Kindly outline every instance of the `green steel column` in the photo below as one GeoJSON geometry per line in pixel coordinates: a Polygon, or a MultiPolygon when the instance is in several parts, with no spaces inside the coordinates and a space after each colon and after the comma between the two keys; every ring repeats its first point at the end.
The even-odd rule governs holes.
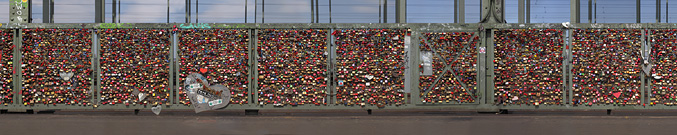
{"type": "MultiPolygon", "coordinates": [[[[646,97],[643,99],[647,100],[643,103],[651,103],[651,92],[652,86],[651,88],[652,82],[652,77],[648,77],[648,79],[642,79],[642,82],[646,82],[644,81],[648,82],[645,84],[644,91],[646,91],[646,94],[643,94],[642,97],[646,97]]],[[[652,40],[651,36],[651,32],[647,32],[646,48],[647,46],[646,51],[651,52],[651,40],[652,40]]],[[[653,66],[653,62],[651,61],[649,61],[649,64],[653,66]]],[[[648,58],[651,58],[651,54],[650,55],[649,53],[648,58]]]]}
{"type": "Polygon", "coordinates": [[[636,6],[635,4],[636,8],[636,23],[641,23],[641,0],[636,0],[636,6]]]}
{"type": "Polygon", "coordinates": [[[13,79],[13,83],[14,89],[13,88],[14,94],[14,104],[22,105],[23,104],[22,99],[22,94],[21,92],[23,88],[22,87],[22,71],[23,71],[21,66],[22,56],[21,52],[22,44],[22,29],[15,29],[14,32],[14,42],[13,63],[13,75],[14,75],[13,79]]]}
{"type": "Polygon", "coordinates": [[[656,23],[660,23],[661,21],[661,0],[656,0],[656,23]]]}
{"type": "Polygon", "coordinates": [[[531,0],[526,0],[526,6],[525,4],[526,8],[525,6],[526,14],[526,18],[525,16],[526,23],[532,23],[530,22],[531,16],[530,12],[531,10],[531,0]]]}
{"type": "Polygon", "coordinates": [[[169,92],[169,99],[168,103],[173,104],[179,100],[175,99],[179,96],[175,96],[175,92],[177,94],[179,93],[177,87],[176,87],[180,81],[178,81],[179,76],[177,74],[176,69],[177,71],[176,64],[179,62],[176,60],[177,56],[178,39],[176,33],[175,33],[171,35],[170,40],[170,44],[172,45],[170,48],[170,55],[169,60],[170,58],[169,69],[169,84],[168,88],[169,92]]]}
{"type": "Polygon", "coordinates": [[[95,23],[104,23],[105,21],[105,0],[95,0],[95,23]]]}
{"type": "MultiPolygon", "coordinates": [[[[175,50],[172,50],[173,56],[171,59],[173,60],[172,65],[174,68],[175,69],[171,71],[175,73],[176,73],[174,77],[170,79],[177,83],[175,83],[171,84],[175,91],[172,95],[173,95],[173,104],[179,104],[180,98],[179,100],[180,96],[179,93],[180,93],[178,88],[183,86],[180,82],[180,78],[179,74],[181,73],[180,66],[181,64],[179,60],[176,60],[179,54],[178,49],[175,50]]],[[[178,39],[181,34],[178,34],[178,30],[177,33],[172,34],[172,44],[173,47],[171,48],[178,48],[178,39]]]]}
{"type": "MultiPolygon", "coordinates": [[[[646,94],[645,91],[645,85],[646,87],[645,81],[646,77],[645,72],[644,74],[642,69],[640,74],[641,76],[641,80],[640,95],[642,95],[640,98],[641,105],[642,104],[646,103],[645,100],[645,96],[642,96],[646,94]]],[[[640,51],[642,51],[646,52],[645,49],[648,49],[644,46],[646,45],[645,42],[646,41],[645,38],[646,31],[643,29],[642,28],[641,35],[641,39],[640,44],[641,42],[641,47],[640,51]]],[[[643,64],[640,64],[640,67],[643,68],[643,64]]],[[[639,0],[638,0],[638,4],[639,2],[639,0]]],[[[640,6],[638,5],[637,5],[638,7],[640,6]]],[[[644,60],[644,58],[641,59],[644,60]]],[[[644,53],[639,53],[642,54],[644,53]]],[[[639,56],[642,57],[644,56],[639,56]]]]}
{"type": "Polygon", "coordinates": [[[42,11],[43,17],[43,23],[51,23],[53,18],[50,17],[52,17],[52,13],[50,12],[53,7],[53,1],[51,0],[43,0],[43,13],[42,11]]]}
{"type": "Polygon", "coordinates": [[[593,3],[592,5],[592,0],[588,0],[588,22],[586,23],[590,23],[594,22],[592,20],[593,14],[592,16],[593,11],[592,13],[592,7],[593,3]]]}
{"type": "Polygon", "coordinates": [[[387,20],[388,16],[388,12],[387,14],[388,8],[387,9],[388,5],[387,4],[388,0],[384,0],[383,7],[383,23],[388,23],[388,18],[387,20]]]}
{"type": "Polygon", "coordinates": [[[250,48],[249,46],[250,53],[249,57],[250,61],[250,74],[251,78],[249,85],[250,83],[249,90],[251,95],[250,98],[250,103],[254,105],[251,106],[255,106],[258,105],[258,98],[259,94],[257,90],[258,90],[258,56],[257,52],[258,38],[258,29],[250,29],[250,48]]]}
{"type": "Polygon", "coordinates": [[[570,22],[573,23],[580,23],[580,0],[570,0],[570,22]]]}
{"type": "Polygon", "coordinates": [[[411,34],[411,43],[409,46],[409,60],[411,64],[409,64],[410,68],[409,72],[410,72],[411,76],[411,80],[409,84],[410,86],[411,84],[410,93],[411,99],[410,99],[412,104],[421,104],[420,95],[419,83],[420,79],[420,70],[417,65],[420,65],[420,52],[419,39],[421,31],[417,31],[420,29],[412,29],[411,34]]]}
{"type": "Polygon", "coordinates": [[[90,102],[94,105],[98,105],[100,98],[101,94],[100,96],[101,87],[99,82],[100,80],[100,67],[98,62],[99,56],[98,57],[99,51],[98,52],[100,44],[96,32],[92,32],[92,40],[91,53],[90,51],[91,57],[91,68],[93,72],[91,77],[92,79],[90,84],[94,84],[91,87],[92,94],[91,97],[93,97],[90,102]]]}
{"type": "Polygon", "coordinates": [[[457,12],[458,16],[458,22],[456,23],[465,23],[465,0],[458,0],[458,3],[455,3],[458,5],[458,9],[454,10],[457,12]]]}
{"type": "Polygon", "coordinates": [[[518,23],[525,23],[525,0],[518,0],[518,23]]]}
{"type": "Polygon", "coordinates": [[[572,72],[573,64],[572,66],[573,59],[573,55],[571,50],[573,49],[573,37],[574,29],[569,29],[568,35],[568,39],[570,46],[570,50],[566,55],[569,59],[568,63],[567,61],[568,66],[567,70],[563,72],[567,72],[570,73],[566,75],[569,75],[566,77],[568,82],[568,88],[567,93],[568,91],[568,97],[569,97],[567,102],[571,104],[573,104],[573,94],[574,96],[573,89],[573,77],[572,72]]]}
{"type": "Polygon", "coordinates": [[[565,43],[563,47],[562,46],[562,51],[563,53],[561,54],[564,58],[562,65],[562,87],[561,92],[562,90],[561,104],[567,104],[567,94],[565,90],[567,90],[567,82],[565,78],[566,78],[567,74],[567,66],[570,64],[566,63],[569,61],[568,56],[568,50],[567,46],[571,45],[569,44],[571,43],[567,40],[569,36],[568,35],[569,31],[566,29],[562,31],[566,32],[561,36],[563,36],[565,43]]]}
{"type": "Polygon", "coordinates": [[[493,68],[489,69],[488,67],[493,67],[493,62],[489,62],[493,59],[493,47],[491,47],[493,43],[493,29],[485,30],[480,31],[482,42],[478,47],[478,69],[477,69],[479,77],[478,85],[478,89],[484,96],[484,100],[480,100],[480,104],[488,104],[493,103],[493,85],[489,83],[493,81],[493,74],[488,72],[493,72],[493,68]],[[481,52],[483,50],[486,52],[481,52]]]}
{"type": "MultiPolygon", "coordinates": [[[[412,87],[413,87],[411,82],[415,79],[412,75],[413,61],[413,56],[415,55],[411,55],[412,50],[411,49],[411,36],[407,34],[405,34],[404,41],[404,52],[405,68],[404,75],[405,79],[404,82],[405,102],[406,104],[410,104],[411,91],[412,87]]],[[[406,32],[411,32],[411,29],[407,29],[408,31],[406,32]]]]}
{"type": "Polygon", "coordinates": [[[332,33],[334,29],[328,29],[327,34],[326,32],[327,52],[327,74],[327,81],[326,79],[328,96],[328,100],[327,105],[331,105],[335,104],[336,100],[336,90],[335,85],[336,87],[336,82],[334,81],[336,77],[336,66],[335,68],[336,62],[335,47],[333,44],[333,38],[331,33],[332,33]]]}
{"type": "Polygon", "coordinates": [[[396,0],[396,23],[406,23],[407,15],[406,16],[407,8],[407,0],[396,0]]]}
{"type": "Polygon", "coordinates": [[[484,44],[483,47],[486,47],[484,57],[482,58],[486,58],[483,63],[486,62],[484,66],[485,67],[481,67],[481,71],[485,71],[484,72],[486,78],[486,82],[484,82],[484,87],[487,91],[486,95],[489,95],[489,99],[487,103],[490,103],[494,101],[494,95],[493,97],[494,89],[494,61],[493,63],[494,57],[494,33],[497,29],[492,29],[487,32],[485,37],[487,44],[484,44]]]}

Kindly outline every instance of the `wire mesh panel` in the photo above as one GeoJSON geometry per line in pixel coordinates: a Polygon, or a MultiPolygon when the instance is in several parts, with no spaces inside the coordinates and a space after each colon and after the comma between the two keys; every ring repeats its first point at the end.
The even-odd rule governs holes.
{"type": "Polygon", "coordinates": [[[3,56],[0,56],[0,67],[2,70],[0,73],[0,85],[2,85],[0,92],[0,104],[8,105],[13,103],[13,98],[14,94],[12,82],[13,76],[13,56],[14,44],[13,40],[14,36],[14,30],[10,29],[0,29],[0,54],[3,56]]]}
{"type": "Polygon", "coordinates": [[[192,30],[181,30],[179,36],[179,46],[178,54],[180,58],[179,63],[179,89],[179,103],[182,104],[190,105],[191,103],[183,86],[186,77],[191,73],[199,73],[203,75],[209,80],[211,84],[221,84],[228,87],[231,92],[230,104],[248,104],[248,79],[247,79],[249,71],[248,62],[248,47],[249,37],[248,30],[238,29],[194,29],[192,30]]]}
{"type": "Polygon", "coordinates": [[[258,31],[258,76],[258,102],[262,105],[271,104],[276,106],[293,105],[327,105],[327,59],[328,55],[326,39],[327,30],[319,29],[263,29],[258,31]]]}
{"type": "Polygon", "coordinates": [[[170,35],[165,29],[107,29],[97,31],[101,47],[100,51],[101,55],[100,59],[101,77],[101,104],[107,104],[111,105],[120,104],[130,105],[139,104],[147,105],[148,104],[155,105],[168,103],[169,93],[168,89],[169,71],[170,42],[169,39],[170,35]]]}
{"type": "Polygon", "coordinates": [[[508,29],[495,31],[493,39],[495,46],[494,52],[495,56],[495,60],[494,64],[495,70],[495,87],[494,95],[495,103],[505,105],[509,104],[524,105],[558,105],[562,103],[563,85],[562,63],[563,61],[563,48],[564,43],[563,36],[563,31],[558,29],[508,29]]]}
{"type": "Polygon", "coordinates": [[[677,42],[677,29],[663,29],[659,30],[650,30],[651,34],[651,47],[650,60],[652,65],[651,72],[651,84],[652,84],[650,96],[650,104],[654,104],[675,105],[677,102],[677,97],[675,97],[675,93],[677,93],[677,45],[674,44],[677,42]]]}
{"type": "Polygon", "coordinates": [[[477,86],[476,73],[477,59],[477,51],[476,46],[479,41],[479,37],[473,32],[437,32],[433,33],[422,33],[420,37],[420,52],[422,61],[420,67],[421,74],[419,87],[421,95],[420,95],[422,103],[474,103],[478,97],[476,94],[477,86]]]}
{"type": "Polygon", "coordinates": [[[573,99],[572,103],[576,105],[596,105],[605,104],[628,105],[638,105],[640,102],[640,87],[641,83],[640,78],[640,70],[641,30],[637,29],[575,29],[573,35],[572,48],[573,58],[573,72],[573,99]]]}
{"type": "Polygon", "coordinates": [[[370,105],[375,105],[379,107],[384,107],[387,105],[399,105],[404,104],[404,69],[405,65],[404,52],[404,37],[407,32],[407,29],[342,29],[336,30],[331,34],[336,38],[334,43],[337,47],[336,54],[337,84],[337,104],[348,105],[357,105],[361,106],[370,105]]]}
{"type": "Polygon", "coordinates": [[[92,55],[91,48],[91,34],[89,29],[23,29],[22,64],[23,83],[22,96],[24,105],[46,104],[91,105],[90,101],[92,97],[91,83],[92,79],[91,59],[92,55]]]}

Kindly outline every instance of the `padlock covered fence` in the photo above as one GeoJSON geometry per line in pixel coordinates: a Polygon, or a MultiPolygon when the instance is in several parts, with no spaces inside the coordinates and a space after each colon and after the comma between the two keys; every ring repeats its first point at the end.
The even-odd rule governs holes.
{"type": "Polygon", "coordinates": [[[573,24],[564,27],[560,24],[468,24],[424,23],[390,24],[300,24],[154,23],[131,24],[87,23],[67,24],[0,24],[0,89],[0,109],[27,109],[50,110],[73,109],[148,109],[154,106],[161,106],[165,109],[192,109],[193,102],[187,96],[186,77],[191,73],[200,73],[207,79],[207,84],[227,86],[232,96],[226,109],[445,109],[453,110],[546,109],[677,109],[677,58],[677,28],[672,24],[573,24]]]}

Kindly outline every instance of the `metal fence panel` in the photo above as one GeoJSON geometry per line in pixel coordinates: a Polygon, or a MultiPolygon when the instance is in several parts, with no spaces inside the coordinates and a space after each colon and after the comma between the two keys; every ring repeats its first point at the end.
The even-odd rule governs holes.
{"type": "Polygon", "coordinates": [[[185,78],[191,73],[199,73],[203,75],[214,84],[222,84],[229,87],[231,94],[230,104],[247,104],[249,99],[249,84],[248,77],[250,69],[249,64],[249,31],[245,29],[194,29],[190,30],[181,30],[177,36],[179,42],[177,50],[178,52],[178,60],[179,65],[178,72],[178,76],[179,81],[177,81],[179,97],[178,104],[190,105],[191,101],[187,97],[184,86],[185,78]]]}

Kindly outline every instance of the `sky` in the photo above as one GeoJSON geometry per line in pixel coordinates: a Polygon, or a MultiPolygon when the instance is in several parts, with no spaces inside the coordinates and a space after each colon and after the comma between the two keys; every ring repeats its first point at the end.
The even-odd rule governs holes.
{"type": "MultiPolygon", "coordinates": [[[[247,6],[246,19],[247,23],[261,23],[265,15],[265,23],[311,23],[310,0],[265,0],[265,14],[263,11],[263,0],[192,0],[191,21],[203,23],[245,23],[245,1],[247,6]]],[[[331,23],[375,23],[386,22],[378,6],[387,1],[387,23],[393,23],[395,18],[395,0],[334,0],[332,0],[331,23]]],[[[407,23],[454,23],[454,0],[407,0],[407,23]]],[[[591,22],[604,23],[635,23],[635,0],[597,0],[597,9],[591,9],[597,13],[596,19],[592,16],[592,21],[588,21],[588,0],[581,0],[581,23],[591,22]]],[[[121,4],[120,23],[167,23],[167,0],[120,0],[121,4]]],[[[55,0],[55,23],[94,23],[94,0],[55,0]]],[[[531,0],[531,23],[555,23],[568,22],[570,18],[570,7],[569,0],[531,0]]],[[[185,0],[169,0],[170,13],[169,22],[185,23],[185,0]]],[[[656,23],[656,0],[642,0],[641,7],[641,23],[656,23]]],[[[479,22],[480,0],[465,0],[466,23],[474,23],[479,22]]],[[[665,4],[667,0],[662,0],[661,5],[661,22],[665,22],[666,15],[669,22],[677,22],[677,2],[665,4]]],[[[506,20],[510,23],[518,23],[518,0],[506,0],[506,20]]],[[[319,23],[329,23],[329,0],[319,0],[319,23]]],[[[33,22],[42,23],[42,0],[33,0],[33,22]]],[[[0,0],[0,17],[0,22],[7,23],[9,16],[9,0],[0,0]]],[[[110,24],[112,13],[111,0],[106,0],[106,22],[110,24]]]]}

